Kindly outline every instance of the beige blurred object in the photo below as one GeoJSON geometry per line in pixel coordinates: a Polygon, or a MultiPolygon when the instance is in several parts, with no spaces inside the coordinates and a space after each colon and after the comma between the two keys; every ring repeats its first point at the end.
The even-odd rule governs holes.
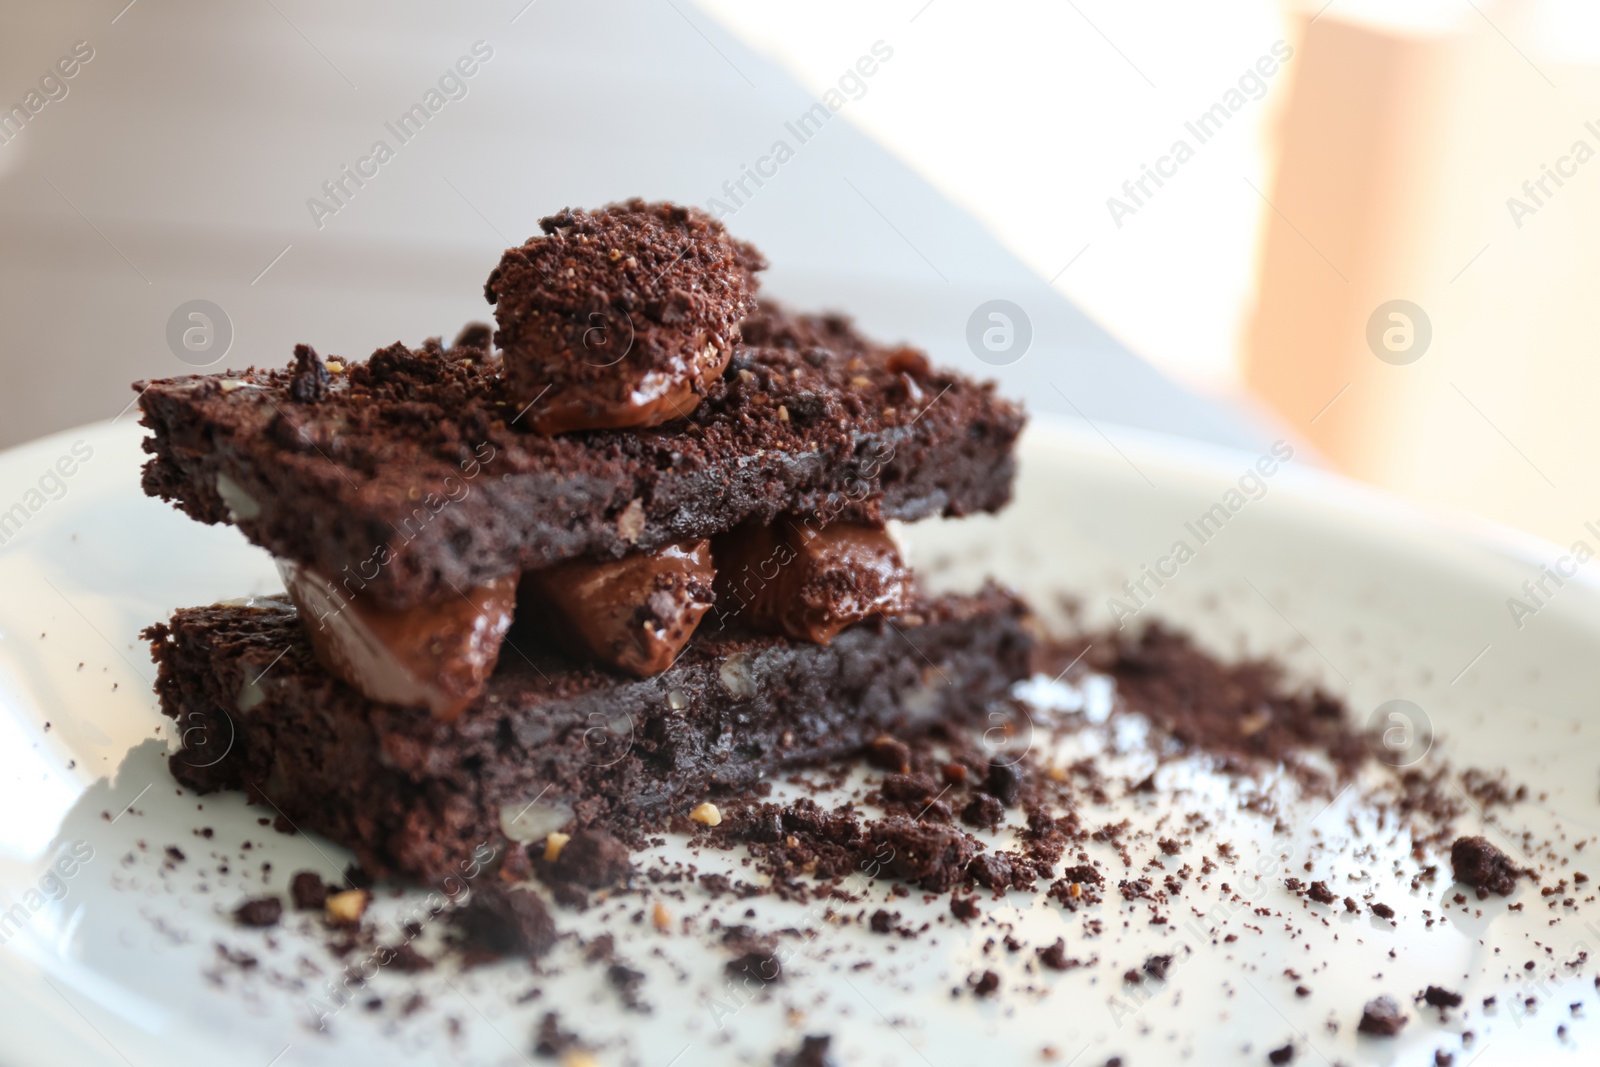
{"type": "Polygon", "coordinates": [[[1295,81],[1283,115],[1279,169],[1267,194],[1258,301],[1244,340],[1246,381],[1343,471],[1432,502],[1478,512],[1566,544],[1586,535],[1582,523],[1600,516],[1600,480],[1593,472],[1600,379],[1591,309],[1600,272],[1600,68],[1576,60],[1575,35],[1594,27],[1562,28],[1566,4],[1483,5],[1451,30],[1400,30],[1324,16],[1306,25],[1295,81]],[[1380,315],[1376,349],[1369,341],[1369,323],[1381,305],[1410,300],[1424,314],[1380,315]]]}

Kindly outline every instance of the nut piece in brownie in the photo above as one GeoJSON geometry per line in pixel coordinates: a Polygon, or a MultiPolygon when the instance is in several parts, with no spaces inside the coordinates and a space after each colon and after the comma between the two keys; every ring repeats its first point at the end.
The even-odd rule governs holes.
{"type": "Polygon", "coordinates": [[[753,309],[757,284],[753,274],[767,265],[755,248],[728,236],[722,224],[698,209],[636,199],[592,211],[569,209],[539,221],[543,233],[506,252],[486,283],[485,296],[495,306],[509,394],[521,405],[532,405],[525,419],[536,432],[554,434],[577,430],[652,426],[688,416],[731,359],[740,321],[753,309]]]}
{"type": "Polygon", "coordinates": [[[843,318],[792,315],[766,305],[742,323],[743,339],[722,376],[709,384],[692,418],[646,429],[581,431],[550,437],[527,432],[526,402],[518,402],[496,355],[469,344],[390,345],[363,363],[326,363],[304,348],[291,368],[183,377],[136,384],[148,436],[144,488],[205,523],[234,522],[253,542],[389,609],[436,603],[496,579],[578,558],[608,559],[715,536],[748,521],[769,523],[785,512],[865,524],[997,510],[1009,500],[1021,409],[995,396],[992,386],[933,369],[915,350],[877,346],[861,338],[843,318]]]}
{"type": "Polygon", "coordinates": [[[688,810],[725,788],[745,788],[782,767],[844,756],[886,732],[903,737],[932,722],[982,721],[987,705],[1028,672],[1032,639],[1024,605],[992,587],[977,594],[914,600],[893,621],[868,621],[843,631],[827,646],[740,631],[702,628],[668,669],[643,680],[621,677],[555,655],[514,628],[510,640],[529,656],[504,655],[486,690],[455,721],[439,721],[426,710],[373,702],[326,672],[318,662],[295,610],[283,599],[188,609],[146,632],[159,668],[157,687],[164,714],[183,724],[183,747],[170,758],[173,776],[198,791],[242,788],[254,803],[273,806],[300,829],[315,830],[354,850],[367,872],[435,881],[486,844],[501,849],[542,840],[552,832],[593,827],[622,835],[688,810]]]}

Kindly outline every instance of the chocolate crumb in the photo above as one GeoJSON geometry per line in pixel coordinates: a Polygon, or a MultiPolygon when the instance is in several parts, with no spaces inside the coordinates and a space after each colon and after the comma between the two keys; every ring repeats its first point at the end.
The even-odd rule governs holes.
{"type": "Polygon", "coordinates": [[[218,942],[215,947],[218,955],[225,961],[243,970],[248,971],[254,969],[259,965],[259,961],[254,955],[238,950],[234,950],[218,942]]]}
{"type": "Polygon", "coordinates": [[[1002,893],[1014,884],[1017,874],[1010,854],[1005,852],[984,853],[974,858],[968,865],[967,874],[982,887],[1002,893]]]}
{"type": "Polygon", "coordinates": [[[556,938],[555,925],[542,899],[530,889],[505,886],[491,881],[474,890],[467,904],[451,914],[451,921],[470,947],[498,955],[524,955],[535,959],[549,950],[556,938]]]}
{"type": "Polygon", "coordinates": [[[545,1057],[556,1057],[578,1044],[577,1035],[561,1030],[559,1014],[555,1012],[547,1012],[542,1018],[538,1028],[538,1036],[535,1048],[536,1054],[545,1057]]]}
{"type": "Polygon", "coordinates": [[[280,921],[283,909],[282,901],[277,896],[264,896],[247,900],[234,909],[233,916],[239,924],[247,927],[264,928],[274,926],[280,921]]]}
{"type": "Polygon", "coordinates": [[[977,918],[980,913],[976,897],[963,897],[953,892],[950,901],[950,910],[953,916],[963,921],[969,921],[977,918]]]}
{"type": "Polygon", "coordinates": [[[808,1035],[803,1038],[800,1048],[788,1053],[780,1052],[774,1060],[774,1067],[838,1067],[838,1061],[829,1053],[832,1039],[830,1035],[808,1035]]]}
{"type": "Polygon", "coordinates": [[[726,974],[731,978],[738,980],[748,976],[756,979],[763,985],[779,981],[783,975],[782,965],[778,957],[772,950],[764,948],[754,948],[729,961],[725,967],[726,974]]]}
{"type": "Polygon", "coordinates": [[[380,950],[380,960],[383,965],[401,973],[412,974],[430,970],[434,965],[433,960],[421,954],[409,942],[397,945],[380,950]]]}
{"type": "Polygon", "coordinates": [[[451,345],[452,348],[470,347],[479,349],[487,353],[491,347],[493,329],[489,324],[482,322],[468,322],[460,329],[451,345]]]}
{"type": "Polygon", "coordinates": [[[289,388],[290,397],[301,403],[317,403],[327,397],[330,377],[324,362],[310,346],[298,343],[294,349],[295,365],[289,388]]]}
{"type": "Polygon", "coordinates": [[[573,834],[562,849],[553,866],[552,874],[555,878],[591,889],[605,888],[625,878],[630,871],[629,850],[621,841],[599,830],[587,829],[573,834]]]}
{"type": "Polygon", "coordinates": [[[1056,971],[1065,971],[1071,969],[1071,962],[1066,955],[1064,939],[1058,938],[1053,944],[1037,949],[1037,956],[1043,966],[1056,971]]]}
{"type": "Polygon", "coordinates": [[[1451,867],[1456,880],[1477,890],[1478,899],[1483,899],[1491,893],[1507,897],[1514,891],[1517,876],[1532,873],[1512,865],[1506,855],[1482,836],[1464,836],[1456,840],[1451,847],[1451,867]]]}
{"type": "Polygon", "coordinates": [[[902,741],[883,735],[868,743],[864,751],[867,762],[873,766],[891,773],[906,774],[910,772],[910,747],[902,741]]]}
{"type": "Polygon", "coordinates": [[[986,792],[998,799],[1005,807],[1012,807],[1016,805],[1022,789],[1022,779],[1020,769],[1016,764],[997,760],[990,763],[986,784],[986,792]]]}
{"type": "Polygon", "coordinates": [[[330,893],[330,888],[315,871],[299,871],[293,876],[290,887],[291,895],[296,910],[322,910],[330,893]]]}
{"type": "Polygon", "coordinates": [[[1397,1002],[1391,997],[1384,995],[1373,999],[1365,1005],[1358,1027],[1359,1032],[1375,1036],[1396,1036],[1408,1021],[1408,1017],[1403,1014],[1397,1002]]]}
{"type": "Polygon", "coordinates": [[[882,855],[886,845],[890,857],[884,865],[885,872],[894,877],[913,882],[929,892],[942,892],[952,889],[961,879],[978,848],[976,840],[963,832],[900,816],[890,816],[870,826],[870,844],[873,855],[882,855]]]}
{"type": "Polygon", "coordinates": [[[976,793],[962,811],[961,820],[969,825],[993,830],[1000,824],[1004,817],[1004,807],[999,800],[987,793],[976,793]]]}
{"type": "Polygon", "coordinates": [[[643,1007],[639,998],[639,993],[646,977],[644,973],[619,962],[614,962],[607,966],[606,977],[609,984],[618,991],[625,1005],[636,1010],[643,1007]]]}

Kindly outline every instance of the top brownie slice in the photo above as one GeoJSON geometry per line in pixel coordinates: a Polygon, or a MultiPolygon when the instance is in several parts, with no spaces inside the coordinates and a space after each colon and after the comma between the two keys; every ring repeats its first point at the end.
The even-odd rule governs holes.
{"type": "Polygon", "coordinates": [[[452,347],[391,345],[363,363],[326,363],[302,345],[292,367],[136,382],[148,436],[144,488],[206,523],[233,522],[255,543],[334,580],[354,575],[377,604],[400,609],[442,598],[496,578],[577,558],[613,558],[724,532],[749,519],[766,522],[787,511],[867,524],[996,510],[1009,500],[1014,470],[1012,447],[1024,420],[1019,407],[994,395],[993,386],[930,368],[919,352],[871,344],[839,317],[794,315],[765,304],[742,324],[743,341],[691,417],[646,429],[594,430],[547,437],[528,431],[483,331],[465,333],[452,347]]]}

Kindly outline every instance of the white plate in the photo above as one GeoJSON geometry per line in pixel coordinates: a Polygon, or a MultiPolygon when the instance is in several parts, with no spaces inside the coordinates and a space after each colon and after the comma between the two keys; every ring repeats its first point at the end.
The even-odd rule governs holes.
{"type": "MultiPolygon", "coordinates": [[[[296,869],[336,872],[349,857],[324,840],[276,835],[233,795],[196,798],[176,788],[163,765],[172,731],[149,689],[153,670],[137,631],[178,607],[277,589],[269,559],[231,529],[202,527],[138,490],[139,432],[129,418],[44,439],[0,456],[0,510],[21,502],[27,521],[0,550],[0,908],[0,1063],[39,1064],[525,1063],[539,1016],[554,1007],[610,1064],[770,1063],[773,1050],[812,1032],[833,1032],[842,1063],[946,1065],[1037,1062],[1048,1045],[1063,1063],[1265,1062],[1265,1051],[1294,1038],[1298,1062],[1429,1062],[1436,1047],[1478,1064],[1593,1056],[1592,1022],[1568,1016],[1569,1001],[1596,1007],[1593,964],[1554,984],[1547,975],[1582,950],[1600,956],[1600,910],[1549,908],[1535,890],[1483,904],[1481,916],[1448,910],[1449,878],[1412,893],[1405,842],[1375,832],[1354,790],[1329,807],[1276,786],[1291,832],[1237,810],[1242,786],[1181,762],[1162,770],[1164,784],[1187,786],[1179,810],[1208,810],[1240,851],[1239,867],[1193,883],[1160,927],[1110,892],[1100,908],[1072,915],[1041,897],[1017,894],[983,904],[991,922],[963,929],[948,922],[944,899],[896,898],[887,907],[935,927],[919,940],[888,939],[772,899],[754,900],[753,926],[817,931],[795,941],[786,981],[744,1006],[723,985],[724,955],[706,947],[712,917],[740,922],[744,906],[688,888],[665,904],[698,932],[663,935],[628,920],[657,890],[557,919],[565,930],[617,933],[620,954],[645,972],[649,1015],[625,1011],[571,942],[555,952],[556,979],[540,980],[520,964],[372,980],[382,1011],[351,1003],[321,1032],[310,1021],[303,957],[329,976],[335,964],[301,918],[270,934],[234,929],[225,912],[260,887],[263,860],[279,892],[296,869]],[[1383,1042],[1353,1033],[1363,1001],[1384,990],[1403,1000],[1432,982],[1468,993],[1466,1022],[1418,1011],[1400,1038],[1383,1042]],[[1370,885],[1399,912],[1397,922],[1319,914],[1281,886],[1307,859],[1337,887],[1370,885]],[[1030,953],[983,947],[1006,921],[1031,945],[1065,937],[1069,953],[1101,964],[1062,975],[1028,970],[1030,953]],[[1167,981],[1125,988],[1122,971],[1182,943],[1167,981]],[[988,1002],[950,992],[986,967],[1003,975],[1005,994],[988,1002]],[[400,1020],[393,1003],[414,985],[427,990],[428,1006],[400,1020]],[[260,957],[250,974],[219,961],[217,942],[260,957]],[[1220,892],[1221,877],[1275,916],[1255,918],[1220,892]],[[1240,937],[1212,945],[1194,909],[1240,937]],[[51,863],[93,851],[66,879],[51,878],[51,863]],[[1297,968],[1315,995],[1297,999],[1284,968],[1297,968]],[[1352,826],[1374,850],[1356,859],[1352,826]],[[1105,921],[1098,938],[1085,934],[1085,916],[1105,921]],[[1507,1008],[1536,994],[1537,1014],[1507,1008]],[[1486,1015],[1479,1001],[1494,992],[1502,1007],[1486,1015]],[[535,985],[542,996],[520,1005],[515,995],[535,985]],[[188,857],[168,868],[165,845],[188,857]],[[1428,929],[1423,910],[1449,920],[1428,929]]],[[[1473,521],[1440,519],[1291,461],[1265,479],[1266,495],[1243,504],[1141,613],[1178,623],[1224,654],[1273,654],[1347,699],[1358,717],[1397,697],[1424,708],[1443,752],[1458,766],[1506,767],[1538,796],[1501,816],[1507,833],[1529,830],[1564,857],[1600,823],[1596,773],[1600,752],[1590,711],[1600,687],[1600,586],[1580,572],[1518,629],[1506,603],[1559,549],[1473,521]]],[[[1024,439],[1017,503],[1002,516],[911,528],[916,561],[952,584],[992,571],[1049,610],[1070,594],[1096,628],[1109,622],[1107,597],[1194,533],[1185,526],[1219,502],[1258,458],[1111,430],[1113,438],[1037,422],[1024,439]]],[[[1105,744],[1105,765],[1136,769],[1151,756],[1126,732],[1076,735],[1075,752],[1105,744]]],[[[1150,825],[1163,811],[1122,799],[1086,816],[1150,825]]],[[[662,853],[750,877],[734,853],[693,856],[672,840],[662,853]]],[[[864,902],[839,908],[850,917],[890,899],[887,886],[860,879],[864,902]]],[[[397,914],[409,901],[382,898],[380,914],[397,914]]]]}

